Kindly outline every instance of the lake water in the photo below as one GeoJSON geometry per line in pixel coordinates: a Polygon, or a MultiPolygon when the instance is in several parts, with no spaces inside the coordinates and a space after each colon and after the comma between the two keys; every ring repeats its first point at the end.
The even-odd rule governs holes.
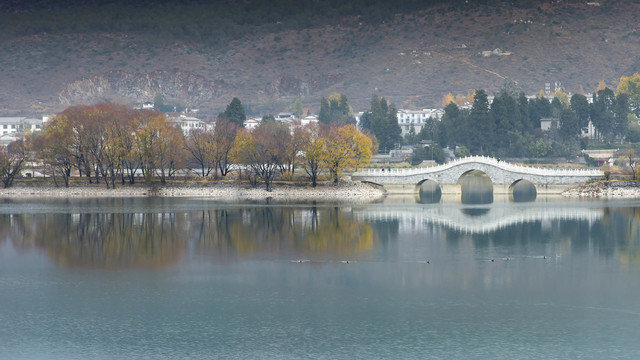
{"type": "Polygon", "coordinates": [[[481,206],[450,203],[424,204],[406,199],[378,204],[350,206],[313,205],[227,205],[199,199],[125,199],[24,201],[0,200],[0,359],[365,359],[376,358],[411,359],[569,359],[640,359],[640,202],[576,202],[544,199],[533,202],[494,201],[481,206]]]}

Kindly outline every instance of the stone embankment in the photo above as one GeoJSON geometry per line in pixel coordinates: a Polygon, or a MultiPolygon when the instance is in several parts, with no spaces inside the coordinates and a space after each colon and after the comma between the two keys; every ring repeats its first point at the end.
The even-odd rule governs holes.
{"type": "Polygon", "coordinates": [[[640,182],[622,181],[611,182],[601,182],[591,183],[572,188],[567,190],[562,193],[563,196],[575,198],[613,199],[640,199],[640,182]]]}
{"type": "Polygon", "coordinates": [[[73,186],[68,188],[48,186],[37,186],[31,187],[17,185],[7,189],[0,189],[0,198],[49,198],[53,197],[62,198],[133,197],[191,197],[204,198],[226,202],[255,201],[271,200],[277,202],[306,202],[310,201],[325,202],[338,202],[363,203],[377,201],[384,197],[384,191],[369,185],[355,182],[342,182],[337,184],[320,184],[315,188],[310,186],[278,185],[274,186],[272,191],[265,191],[264,186],[252,187],[244,184],[232,183],[194,184],[171,185],[154,187],[140,186],[121,186],[114,189],[107,189],[103,186],[73,186]]]}

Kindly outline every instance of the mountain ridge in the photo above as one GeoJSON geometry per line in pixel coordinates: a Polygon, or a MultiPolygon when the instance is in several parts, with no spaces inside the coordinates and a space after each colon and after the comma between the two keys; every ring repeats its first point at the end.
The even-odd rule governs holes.
{"type": "Polygon", "coordinates": [[[640,71],[640,31],[634,15],[640,14],[638,1],[623,1],[596,6],[581,2],[552,2],[532,1],[530,7],[475,4],[471,6],[432,4],[412,13],[394,14],[375,24],[362,23],[357,16],[346,16],[332,24],[299,29],[286,28],[245,34],[222,45],[213,46],[189,41],[189,37],[155,42],[148,33],[99,32],[95,33],[41,33],[1,40],[3,50],[0,58],[0,112],[7,115],[20,114],[36,115],[57,112],[70,105],[114,101],[130,104],[153,100],[153,92],[161,93],[168,101],[199,107],[205,116],[215,116],[236,95],[247,105],[249,113],[263,113],[287,110],[298,97],[308,110],[317,110],[321,97],[334,92],[345,92],[355,110],[366,109],[373,93],[379,94],[402,107],[415,108],[438,107],[444,95],[450,92],[464,94],[477,88],[484,88],[490,93],[499,91],[508,80],[515,82],[522,91],[531,94],[543,89],[546,82],[560,82],[568,92],[592,91],[602,79],[613,89],[620,76],[640,71]],[[503,55],[482,55],[500,48],[503,55]]]}

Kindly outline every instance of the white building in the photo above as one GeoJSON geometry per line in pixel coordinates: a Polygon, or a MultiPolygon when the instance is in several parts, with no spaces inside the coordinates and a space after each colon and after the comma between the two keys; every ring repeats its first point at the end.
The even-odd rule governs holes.
{"type": "Polygon", "coordinates": [[[29,118],[23,117],[0,117],[0,135],[38,131],[42,129],[43,121],[40,119],[29,118]]]}
{"type": "Polygon", "coordinates": [[[178,117],[171,117],[167,119],[167,123],[173,124],[178,127],[182,130],[186,137],[191,131],[198,129],[207,130],[211,127],[202,120],[194,117],[189,117],[185,115],[181,115],[178,117]]]}
{"type": "Polygon", "coordinates": [[[581,128],[581,137],[591,139],[596,139],[597,135],[597,130],[591,121],[589,121],[586,127],[581,128]]]}
{"type": "Polygon", "coordinates": [[[309,124],[314,123],[318,123],[318,117],[315,115],[310,115],[301,119],[300,123],[303,127],[309,124]]]}
{"type": "Polygon", "coordinates": [[[287,112],[282,112],[275,116],[275,121],[291,122],[295,120],[295,116],[293,113],[287,112]]]}
{"type": "Polygon", "coordinates": [[[16,132],[11,134],[1,134],[0,137],[0,148],[2,148],[6,147],[11,143],[14,141],[19,139],[19,134],[18,136],[16,132]]]}
{"type": "Polygon", "coordinates": [[[426,123],[429,118],[439,121],[442,117],[445,111],[438,109],[427,109],[417,110],[399,109],[397,115],[398,123],[402,131],[401,135],[403,137],[409,133],[412,126],[415,130],[416,134],[420,132],[426,123]]]}
{"type": "Polygon", "coordinates": [[[541,118],[540,121],[541,130],[544,131],[548,131],[553,127],[558,128],[559,126],[559,119],[557,118],[541,118]]]}
{"type": "Polygon", "coordinates": [[[262,120],[261,118],[248,118],[250,119],[246,119],[243,124],[246,129],[251,132],[251,131],[257,127],[258,127],[262,120]]]}

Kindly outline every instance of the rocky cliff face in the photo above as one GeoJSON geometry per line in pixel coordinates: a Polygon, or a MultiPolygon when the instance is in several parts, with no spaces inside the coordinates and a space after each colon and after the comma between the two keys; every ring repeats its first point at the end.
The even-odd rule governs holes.
{"type": "Polygon", "coordinates": [[[66,106],[75,104],[92,103],[122,99],[140,103],[146,101],[152,101],[157,94],[162,94],[165,98],[194,106],[198,106],[211,100],[215,97],[228,90],[229,86],[223,81],[212,81],[187,71],[163,71],[159,70],[148,73],[129,73],[121,71],[113,71],[72,82],[67,85],[59,92],[58,97],[61,104],[66,106]]]}

